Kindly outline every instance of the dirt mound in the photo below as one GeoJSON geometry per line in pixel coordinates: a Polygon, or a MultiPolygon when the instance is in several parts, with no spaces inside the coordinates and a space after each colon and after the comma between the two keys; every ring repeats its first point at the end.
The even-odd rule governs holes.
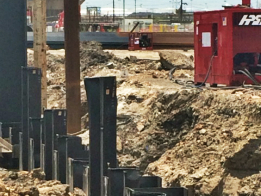
{"type": "MultiPolygon", "coordinates": [[[[243,195],[244,190],[250,191],[256,194],[260,189],[253,189],[256,182],[260,183],[259,177],[256,179],[255,175],[259,176],[261,166],[260,162],[261,156],[260,142],[261,133],[259,129],[260,119],[261,95],[258,91],[248,90],[240,91],[220,91],[216,92],[210,91],[199,92],[195,98],[194,93],[187,91],[187,95],[181,99],[173,94],[170,102],[166,102],[167,110],[169,114],[164,123],[158,125],[165,127],[164,130],[172,133],[179,132],[186,133],[174,147],[168,146],[170,150],[166,151],[162,157],[155,162],[150,164],[146,171],[148,173],[161,176],[163,178],[165,186],[185,186],[193,189],[196,195],[222,195],[222,193],[231,191],[230,187],[231,183],[237,184],[238,189],[234,190],[233,195],[243,195]],[[177,103],[185,98],[188,98],[185,106],[177,103]],[[182,111],[186,112],[186,116],[177,113],[182,111]],[[192,94],[194,99],[189,98],[192,94]],[[236,178],[232,180],[231,176],[236,178]]],[[[160,103],[164,103],[165,98],[157,101],[160,103]]],[[[158,106],[154,111],[160,111],[158,106]]],[[[260,191],[257,195],[261,195],[260,191]]]]}
{"type": "Polygon", "coordinates": [[[169,70],[175,67],[179,69],[191,69],[191,71],[194,67],[193,58],[194,60],[193,55],[188,56],[179,52],[169,51],[161,51],[160,53],[159,51],[160,61],[164,69],[168,69],[169,70]]]}
{"type": "Polygon", "coordinates": [[[90,66],[94,66],[100,64],[108,63],[108,61],[115,57],[111,54],[111,53],[103,51],[102,46],[99,42],[91,41],[82,42],[80,45],[80,55],[81,71],[83,71],[90,66]]]}
{"type": "MultiPolygon", "coordinates": [[[[149,163],[153,162],[159,159],[166,150],[175,146],[188,132],[188,131],[193,124],[195,120],[193,117],[193,112],[190,107],[193,100],[197,98],[199,92],[197,90],[193,90],[189,93],[185,91],[180,91],[176,89],[168,90],[169,91],[164,93],[165,89],[161,91],[155,91],[153,94],[143,95],[143,97],[140,93],[136,93],[136,97],[140,97],[143,98],[141,103],[139,105],[139,101],[125,101],[130,102],[129,107],[137,107],[143,108],[143,112],[138,111],[136,116],[129,116],[125,114],[124,118],[120,116],[119,119],[132,122],[124,126],[119,126],[118,131],[120,137],[123,141],[123,149],[120,153],[120,161],[122,165],[133,164],[131,165],[139,166],[142,171],[146,169],[149,163]],[[130,155],[128,162],[124,160],[126,155],[130,155]],[[130,158],[130,157],[132,157],[132,162],[130,158]]],[[[135,93],[132,93],[132,97],[134,97],[135,93]]],[[[130,99],[130,95],[126,98],[130,99]]]]}
{"type": "MultiPolygon", "coordinates": [[[[147,173],[162,176],[165,186],[185,186],[192,190],[196,195],[239,195],[250,194],[260,195],[258,184],[260,183],[259,178],[261,152],[260,145],[261,133],[259,129],[260,119],[261,95],[259,91],[249,89],[219,90],[182,89],[182,86],[176,85],[163,78],[154,78],[148,71],[135,74],[131,72],[130,76],[119,83],[117,92],[118,97],[117,138],[118,159],[121,166],[137,166],[147,173]]],[[[99,72],[98,75],[109,74],[113,72],[99,72]]]]}

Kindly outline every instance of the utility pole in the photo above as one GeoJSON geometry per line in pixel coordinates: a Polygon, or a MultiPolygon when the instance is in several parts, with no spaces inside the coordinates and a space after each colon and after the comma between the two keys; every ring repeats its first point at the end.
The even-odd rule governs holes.
{"type": "Polygon", "coordinates": [[[175,13],[174,4],[174,0],[168,2],[172,3],[172,13],[175,13]]]}
{"type": "Polygon", "coordinates": [[[122,22],[123,26],[123,30],[125,33],[125,0],[123,0],[123,24],[122,22]]]}
{"type": "Polygon", "coordinates": [[[113,0],[113,24],[115,21],[115,0],[113,0]]]}
{"type": "Polygon", "coordinates": [[[46,71],[47,67],[46,62],[46,0],[34,0],[33,5],[33,16],[34,46],[34,66],[40,68],[41,68],[42,72],[41,85],[41,102],[42,114],[45,108],[46,110],[47,108],[47,84],[46,71]]]}
{"type": "Polygon", "coordinates": [[[180,13],[180,19],[182,23],[183,15],[183,0],[181,0],[180,13]]]}
{"type": "Polygon", "coordinates": [[[180,19],[181,23],[183,20],[183,4],[185,5],[189,5],[187,3],[183,3],[183,1],[184,0],[181,0],[180,13],[180,19]]]}
{"type": "Polygon", "coordinates": [[[73,133],[81,131],[81,111],[80,76],[80,67],[79,42],[79,21],[80,17],[79,8],[79,0],[64,0],[64,23],[65,45],[65,64],[66,86],[66,97],[67,119],[67,129],[68,133],[73,133]]]}
{"type": "Polygon", "coordinates": [[[136,0],[135,1],[135,18],[137,18],[136,5],[136,0]]]}

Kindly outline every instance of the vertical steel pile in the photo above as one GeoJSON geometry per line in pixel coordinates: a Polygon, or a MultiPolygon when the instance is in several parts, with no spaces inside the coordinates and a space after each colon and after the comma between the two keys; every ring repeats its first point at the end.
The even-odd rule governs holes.
{"type": "Polygon", "coordinates": [[[116,148],[116,118],[117,108],[116,85],[116,77],[96,77],[92,78],[85,78],[85,85],[87,94],[89,114],[90,143],[90,196],[102,196],[104,191],[103,180],[103,176],[107,175],[108,166],[113,167],[117,167],[116,148]]]}
{"type": "Polygon", "coordinates": [[[22,164],[23,170],[31,170],[33,166],[32,165],[31,159],[29,155],[31,153],[30,149],[30,139],[33,135],[30,135],[30,117],[36,118],[40,118],[41,116],[41,70],[38,68],[31,67],[27,67],[22,69],[22,136],[23,140],[22,145],[22,151],[23,155],[22,164]]]}

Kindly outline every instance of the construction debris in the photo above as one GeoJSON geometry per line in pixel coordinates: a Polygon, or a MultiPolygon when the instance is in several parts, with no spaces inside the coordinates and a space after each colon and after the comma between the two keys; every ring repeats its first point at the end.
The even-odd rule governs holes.
{"type": "MultiPolygon", "coordinates": [[[[91,42],[84,45],[95,49],[91,52],[94,57],[101,56],[95,60],[88,59],[88,49],[81,48],[82,66],[82,79],[87,76],[108,76],[113,75],[117,76],[118,115],[117,120],[117,147],[120,166],[138,166],[143,173],[158,175],[163,178],[164,187],[175,186],[184,186],[196,195],[261,195],[260,182],[261,154],[260,143],[261,145],[260,119],[261,93],[257,90],[240,88],[230,89],[200,89],[176,84],[169,79],[169,69],[175,65],[178,69],[173,73],[173,78],[189,78],[193,80],[193,60],[190,53],[179,51],[160,51],[160,59],[154,60],[135,58],[128,56],[121,58],[110,53],[103,51],[98,43],[91,42]],[[162,60],[168,62],[171,67],[167,67],[162,60]]],[[[49,108],[65,108],[64,61],[64,56],[48,54],[48,80],[49,108]]],[[[81,82],[82,90],[82,134],[83,141],[86,145],[89,139],[88,132],[88,117],[86,103],[86,99],[83,82],[81,82]]]]}
{"type": "Polygon", "coordinates": [[[169,70],[175,67],[175,68],[180,69],[188,69],[193,70],[194,68],[194,59],[192,54],[190,53],[192,52],[186,52],[179,53],[181,52],[165,51],[161,51],[160,53],[159,51],[160,61],[163,67],[164,68],[168,70],[169,70]],[[189,59],[188,57],[189,55],[189,59]]]}
{"type": "Polygon", "coordinates": [[[44,173],[38,169],[35,170],[31,172],[24,172],[26,171],[18,172],[8,171],[4,169],[0,169],[0,195],[6,195],[19,196],[23,195],[40,196],[54,195],[59,196],[85,196],[85,195],[81,190],[77,189],[74,190],[75,193],[70,193],[69,190],[69,185],[62,184],[58,181],[52,180],[54,181],[47,181],[43,180],[44,176],[44,173]]]}
{"type": "Polygon", "coordinates": [[[101,63],[109,63],[107,62],[113,58],[113,57],[114,56],[107,52],[103,52],[101,44],[94,41],[89,41],[91,42],[82,42],[80,46],[80,53],[81,71],[87,70],[86,69],[91,66],[95,66],[101,63]]]}

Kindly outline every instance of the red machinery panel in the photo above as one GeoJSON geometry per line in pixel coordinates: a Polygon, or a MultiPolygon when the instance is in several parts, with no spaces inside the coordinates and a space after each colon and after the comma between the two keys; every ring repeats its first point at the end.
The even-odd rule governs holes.
{"type": "Polygon", "coordinates": [[[195,60],[195,83],[201,83],[205,82],[214,85],[218,84],[233,85],[238,85],[244,82],[252,84],[254,82],[237,70],[247,68],[257,80],[261,72],[261,45],[258,40],[261,40],[261,9],[254,9],[242,7],[232,7],[224,10],[204,12],[198,12],[194,14],[194,20],[195,60]]]}
{"type": "Polygon", "coordinates": [[[131,50],[153,50],[153,33],[139,32],[140,33],[134,32],[129,34],[129,44],[128,49],[131,50]]]}

